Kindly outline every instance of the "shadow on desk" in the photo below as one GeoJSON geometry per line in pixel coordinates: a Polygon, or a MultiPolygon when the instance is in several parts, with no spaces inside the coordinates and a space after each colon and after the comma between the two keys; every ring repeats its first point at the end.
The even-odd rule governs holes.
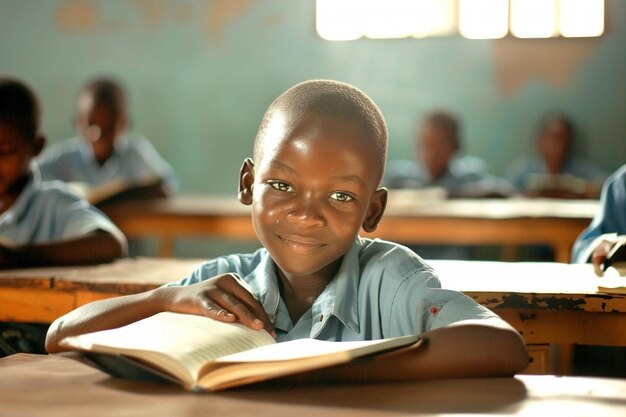
{"type": "Polygon", "coordinates": [[[375,383],[338,383],[290,384],[283,382],[269,382],[256,384],[245,389],[237,389],[220,393],[218,395],[243,401],[264,402],[278,402],[285,405],[289,404],[314,407],[325,406],[350,410],[357,415],[361,415],[355,410],[376,410],[394,413],[431,413],[436,414],[459,413],[497,413],[514,413],[527,396],[527,392],[523,383],[516,379],[508,378],[426,380],[413,382],[375,383]]]}
{"type": "Polygon", "coordinates": [[[435,416],[448,413],[514,415],[560,415],[574,411],[581,415],[622,416],[626,405],[626,380],[611,379],[520,375],[514,378],[498,378],[430,380],[403,383],[286,385],[282,383],[264,383],[235,390],[215,393],[197,394],[185,391],[180,386],[118,380],[75,360],[56,355],[17,354],[0,360],[0,414],[55,417],[72,415],[93,417],[117,415],[130,415],[134,417],[193,416],[203,415],[237,417],[241,416],[300,417],[392,416],[414,414],[435,416]]]}

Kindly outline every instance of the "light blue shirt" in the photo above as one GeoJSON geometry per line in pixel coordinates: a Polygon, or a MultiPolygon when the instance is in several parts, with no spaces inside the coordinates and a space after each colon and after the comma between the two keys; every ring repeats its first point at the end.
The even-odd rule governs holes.
{"type": "Polygon", "coordinates": [[[613,233],[620,235],[626,234],[626,163],[609,177],[605,183],[602,190],[600,202],[600,209],[597,213],[588,227],[583,231],[574,244],[572,254],[572,262],[584,263],[589,261],[589,257],[593,249],[590,247],[598,237],[604,234],[613,233]]]}
{"type": "Polygon", "coordinates": [[[148,140],[140,135],[132,138],[119,138],[115,143],[114,151],[108,160],[101,166],[95,160],[92,146],[85,140],[79,137],[70,138],[51,146],[36,160],[43,179],[48,180],[58,179],[67,182],[84,182],[93,186],[98,186],[118,178],[122,178],[133,184],[141,184],[152,179],[161,178],[172,192],[178,188],[173,170],[160,156],[148,140]]]}
{"type": "MultiPolygon", "coordinates": [[[[542,175],[548,173],[547,167],[543,159],[537,156],[527,158],[518,160],[512,164],[507,173],[507,177],[516,189],[521,190],[529,188],[532,176],[538,174],[542,175]]],[[[585,160],[572,157],[567,160],[559,174],[568,175],[588,181],[600,184],[605,180],[608,175],[605,171],[585,160]]]]}
{"type": "Polygon", "coordinates": [[[309,337],[328,341],[349,341],[370,340],[422,333],[457,321],[469,319],[483,319],[498,316],[460,292],[442,289],[434,271],[409,249],[397,244],[376,239],[357,238],[355,243],[344,257],[338,273],[317,298],[310,309],[294,324],[291,319],[286,306],[280,295],[275,264],[266,250],[262,248],[251,254],[238,254],[221,257],[203,264],[188,277],[170,285],[190,285],[221,274],[238,273],[260,301],[273,323],[280,341],[309,337]]]}
{"type": "Polygon", "coordinates": [[[29,181],[14,204],[6,211],[0,215],[0,239],[5,243],[19,245],[48,243],[81,236],[96,230],[102,230],[110,233],[118,239],[122,244],[126,246],[126,239],[120,230],[101,212],[71,192],[60,181],[46,182],[41,182],[37,171],[32,169],[29,181]]]}

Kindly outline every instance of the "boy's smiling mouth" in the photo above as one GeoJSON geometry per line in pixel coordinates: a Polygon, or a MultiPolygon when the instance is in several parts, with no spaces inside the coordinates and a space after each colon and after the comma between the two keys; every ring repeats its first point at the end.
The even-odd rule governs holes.
{"type": "Polygon", "coordinates": [[[325,244],[313,238],[297,235],[277,235],[278,239],[295,252],[305,254],[311,253],[325,246],[325,244]]]}

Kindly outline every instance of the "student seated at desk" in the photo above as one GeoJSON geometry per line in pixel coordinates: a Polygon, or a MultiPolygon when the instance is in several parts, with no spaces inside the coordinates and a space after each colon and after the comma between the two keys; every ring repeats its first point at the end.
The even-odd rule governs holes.
{"type": "Polygon", "coordinates": [[[600,200],[600,209],[594,217],[591,223],[581,234],[575,242],[572,252],[572,262],[579,263],[592,262],[598,271],[602,273],[600,266],[606,259],[608,253],[616,242],[618,235],[626,235],[626,165],[623,165],[608,178],[603,187],[600,200]]]}
{"type": "Polygon", "coordinates": [[[159,155],[147,139],[138,135],[132,137],[128,133],[130,119],[126,94],[120,83],[109,79],[96,79],[85,84],[79,94],[75,121],[78,136],[65,140],[50,147],[37,161],[44,180],[55,179],[82,185],[86,189],[85,194],[93,202],[99,205],[104,201],[109,202],[139,198],[165,197],[173,193],[177,187],[173,170],[159,155]]]}
{"type": "Polygon", "coordinates": [[[147,292],[87,304],[53,321],[45,343],[49,352],[63,351],[63,337],[125,325],[163,310],[202,315],[226,322],[238,321],[253,329],[266,329],[280,341],[309,337],[333,341],[367,340],[422,333],[429,346],[417,359],[425,376],[509,375],[524,369],[528,362],[527,352],[519,334],[496,315],[461,293],[442,289],[434,271],[409,249],[390,242],[360,238],[358,230],[374,231],[384,212],[387,192],[379,186],[385,167],[387,140],[386,124],[377,106],[361,91],[350,85],[334,81],[318,80],[297,84],[277,98],[266,112],[254,143],[253,158],[244,160],[239,177],[239,201],[252,207],[252,222],[263,247],[254,253],[223,256],[204,264],[184,280],[147,292]]]}
{"type": "MultiPolygon", "coordinates": [[[[63,183],[41,183],[36,171],[29,168],[30,162],[43,148],[45,140],[39,131],[40,125],[40,111],[36,97],[22,82],[6,78],[0,78],[0,269],[50,265],[62,265],[106,262],[125,255],[126,241],[123,235],[104,214],[67,190],[63,183]]],[[[24,345],[26,339],[12,336],[10,341],[1,336],[7,331],[12,335],[19,334],[25,327],[15,324],[0,323],[0,353],[11,353],[12,340],[24,345]]]]}
{"type": "Polygon", "coordinates": [[[575,198],[598,198],[602,182],[607,178],[607,173],[585,160],[571,155],[575,133],[573,124],[566,116],[559,114],[550,114],[541,122],[536,139],[537,155],[517,160],[509,167],[507,176],[517,191],[532,197],[575,198]]]}
{"type": "MultiPolygon", "coordinates": [[[[590,224],[580,235],[573,246],[572,263],[581,263],[592,262],[598,275],[603,275],[601,265],[606,259],[609,252],[617,240],[617,236],[626,234],[626,164],[617,170],[606,180],[601,193],[600,208],[590,224]]],[[[598,375],[626,377],[626,348],[620,347],[576,346],[574,357],[574,369],[580,373],[598,375]]]]}
{"type": "Polygon", "coordinates": [[[400,160],[390,161],[383,182],[386,187],[393,189],[403,189],[437,187],[443,188],[449,197],[458,198],[499,197],[508,196],[512,190],[511,186],[505,181],[488,174],[485,162],[474,156],[458,156],[461,147],[460,130],[459,122],[455,116],[447,112],[441,111],[436,111],[427,115],[422,121],[415,138],[416,160],[400,160]]]}

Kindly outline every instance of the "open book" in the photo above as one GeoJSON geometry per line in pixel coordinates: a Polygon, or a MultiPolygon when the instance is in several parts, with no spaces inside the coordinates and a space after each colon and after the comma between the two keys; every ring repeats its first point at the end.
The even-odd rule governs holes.
{"type": "Polygon", "coordinates": [[[205,317],[167,312],[163,312],[123,327],[66,338],[60,344],[65,347],[85,352],[86,357],[99,367],[114,376],[148,380],[147,374],[178,383],[190,390],[206,390],[213,391],[348,363],[356,359],[399,349],[405,347],[418,348],[420,344],[419,335],[369,341],[347,342],[331,342],[312,339],[301,339],[278,343],[264,330],[256,331],[237,323],[223,323],[205,317]]]}

